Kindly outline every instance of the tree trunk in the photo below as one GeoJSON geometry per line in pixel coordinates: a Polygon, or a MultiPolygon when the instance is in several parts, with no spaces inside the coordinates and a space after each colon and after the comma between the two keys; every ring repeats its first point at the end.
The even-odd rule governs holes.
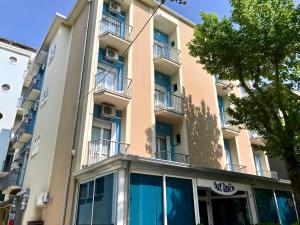
{"type": "Polygon", "coordinates": [[[298,215],[299,217],[300,215],[300,172],[298,171],[293,173],[293,177],[290,177],[291,181],[291,183],[295,199],[296,207],[298,215]]]}
{"type": "Polygon", "coordinates": [[[300,217],[300,165],[296,163],[298,162],[295,156],[296,155],[290,154],[295,151],[293,150],[289,149],[291,150],[284,152],[287,153],[288,151],[288,154],[285,154],[285,158],[289,175],[289,177],[291,181],[291,185],[293,190],[296,206],[297,214],[298,212],[298,217],[300,217]]]}

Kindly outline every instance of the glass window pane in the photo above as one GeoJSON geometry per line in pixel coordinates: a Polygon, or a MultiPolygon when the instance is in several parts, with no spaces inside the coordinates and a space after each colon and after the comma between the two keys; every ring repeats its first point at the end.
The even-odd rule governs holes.
{"type": "Polygon", "coordinates": [[[80,185],[79,198],[77,213],[77,225],[86,225],[91,224],[91,214],[92,210],[93,194],[94,181],[93,181],[83,184],[80,185]]]}
{"type": "Polygon", "coordinates": [[[195,225],[195,221],[194,202],[193,194],[192,181],[191,180],[175,178],[167,177],[166,180],[166,186],[167,208],[167,215],[168,225],[195,225]]]}
{"type": "Polygon", "coordinates": [[[270,223],[270,222],[274,223],[278,223],[279,221],[278,219],[276,205],[273,194],[273,191],[268,189],[255,188],[254,191],[257,209],[260,223],[270,223]]]}
{"type": "Polygon", "coordinates": [[[93,225],[109,225],[114,224],[113,217],[113,201],[114,179],[114,174],[111,174],[106,176],[96,179],[95,184],[95,194],[94,198],[93,215],[93,225]]]}

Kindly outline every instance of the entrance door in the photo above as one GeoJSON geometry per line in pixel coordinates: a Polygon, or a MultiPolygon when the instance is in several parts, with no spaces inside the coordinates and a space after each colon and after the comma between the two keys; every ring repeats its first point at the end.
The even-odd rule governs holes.
{"type": "Polygon", "coordinates": [[[211,200],[212,206],[212,210],[214,225],[250,225],[250,219],[248,206],[247,199],[245,198],[235,198],[234,196],[231,198],[223,198],[213,199],[211,200]]]}
{"type": "Polygon", "coordinates": [[[198,203],[199,207],[200,223],[202,225],[210,225],[209,220],[209,205],[208,200],[199,200],[198,203]]]}
{"type": "Polygon", "coordinates": [[[110,153],[111,145],[111,128],[109,127],[103,127],[93,126],[92,131],[92,136],[89,149],[89,162],[90,164],[98,162],[105,159],[109,157],[110,153]]]}

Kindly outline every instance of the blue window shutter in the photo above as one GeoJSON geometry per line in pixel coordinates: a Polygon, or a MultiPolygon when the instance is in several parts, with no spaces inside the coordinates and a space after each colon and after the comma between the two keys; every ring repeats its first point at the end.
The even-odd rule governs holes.
{"type": "Polygon", "coordinates": [[[130,225],[163,225],[163,218],[162,181],[162,177],[139,174],[131,174],[130,179],[130,225]]]}
{"type": "MultiPolygon", "coordinates": [[[[230,163],[231,165],[232,161],[230,147],[229,141],[226,139],[224,139],[224,144],[226,156],[226,161],[229,165],[230,163]]],[[[229,166],[229,168],[232,169],[230,165],[229,166]]]]}
{"type": "Polygon", "coordinates": [[[94,108],[93,115],[94,118],[100,118],[101,117],[102,109],[101,105],[94,104],[94,108]]]}
{"type": "Polygon", "coordinates": [[[193,195],[192,180],[175,178],[167,177],[166,180],[166,188],[167,210],[167,217],[168,225],[195,225],[195,219],[194,202],[193,195]]]}
{"type": "Polygon", "coordinates": [[[226,123],[225,114],[225,111],[222,97],[220,96],[218,96],[218,104],[220,116],[222,125],[223,127],[226,123]]]}

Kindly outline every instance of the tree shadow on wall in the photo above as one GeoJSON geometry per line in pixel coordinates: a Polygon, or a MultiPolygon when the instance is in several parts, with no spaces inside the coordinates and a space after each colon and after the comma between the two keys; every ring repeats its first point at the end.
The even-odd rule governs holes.
{"type": "Polygon", "coordinates": [[[220,136],[220,131],[218,128],[218,119],[216,115],[211,113],[209,108],[202,99],[200,107],[194,105],[192,102],[192,96],[190,95],[185,98],[184,106],[186,117],[187,136],[189,149],[190,161],[191,164],[207,167],[221,169],[222,167],[220,161],[223,155],[222,144],[221,146],[219,142],[220,136]]]}
{"type": "Polygon", "coordinates": [[[152,143],[153,145],[152,136],[153,132],[155,132],[155,126],[151,127],[153,128],[150,127],[145,130],[145,134],[147,138],[147,141],[145,145],[146,152],[151,155],[153,154],[152,149],[152,143]]]}

